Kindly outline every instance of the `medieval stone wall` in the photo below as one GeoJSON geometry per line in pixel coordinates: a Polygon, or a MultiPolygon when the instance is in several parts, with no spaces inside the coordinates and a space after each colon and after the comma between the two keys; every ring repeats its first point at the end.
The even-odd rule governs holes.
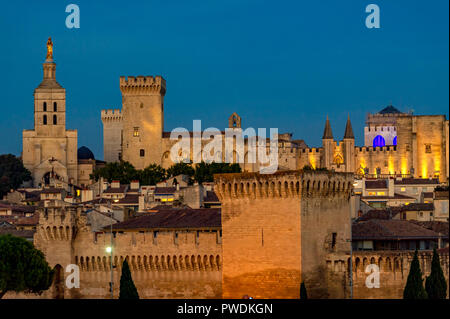
{"type": "MultiPolygon", "coordinates": [[[[270,175],[250,174],[224,174],[215,176],[215,190],[222,204],[223,259],[222,286],[223,298],[240,298],[244,295],[249,295],[255,298],[299,298],[300,282],[305,281],[309,287],[308,291],[313,298],[342,296],[342,292],[330,295],[325,291],[331,283],[327,282],[325,256],[332,254],[344,260],[349,250],[349,229],[350,219],[350,211],[348,203],[351,186],[351,174],[340,174],[325,172],[315,172],[287,171],[270,175]]],[[[336,291],[345,291],[339,283],[336,291]]]]}

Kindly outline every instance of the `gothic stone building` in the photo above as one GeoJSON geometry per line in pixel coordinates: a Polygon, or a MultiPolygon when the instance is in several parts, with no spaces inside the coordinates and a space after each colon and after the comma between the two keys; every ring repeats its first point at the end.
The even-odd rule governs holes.
{"type": "MultiPolygon", "coordinates": [[[[322,147],[308,147],[303,140],[291,140],[291,133],[279,134],[278,139],[278,170],[293,170],[302,168],[307,165],[317,168],[326,168],[341,172],[349,172],[369,176],[412,176],[418,178],[438,177],[442,183],[448,181],[449,167],[449,122],[444,115],[415,115],[402,113],[391,105],[379,112],[368,116],[365,131],[365,146],[355,146],[355,139],[350,120],[348,117],[343,140],[338,141],[334,139],[329,119],[327,118],[322,141],[322,147]]],[[[143,168],[153,163],[161,165],[166,168],[174,164],[170,156],[171,147],[178,141],[170,139],[170,132],[164,131],[164,97],[166,93],[166,81],[160,76],[151,76],[125,77],[121,76],[119,82],[122,98],[122,109],[102,110],[101,117],[103,124],[104,148],[104,159],[108,162],[123,160],[131,162],[136,168],[143,168]]],[[[249,163],[249,153],[248,140],[244,135],[245,145],[243,150],[233,148],[233,162],[243,158],[242,169],[249,172],[259,171],[259,164],[249,163]]],[[[234,129],[236,134],[243,134],[241,118],[234,112],[230,117],[228,127],[234,129]]],[[[216,150],[223,161],[225,156],[224,142],[221,150],[216,150]]],[[[194,159],[191,142],[190,160],[194,159]]],[[[202,140],[202,147],[206,144],[202,140]]]]}

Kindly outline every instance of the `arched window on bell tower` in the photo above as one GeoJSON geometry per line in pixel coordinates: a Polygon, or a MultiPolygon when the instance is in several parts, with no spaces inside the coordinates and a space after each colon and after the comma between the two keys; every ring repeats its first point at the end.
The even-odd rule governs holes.
{"type": "Polygon", "coordinates": [[[54,112],[57,112],[57,102],[53,102],[53,106],[54,112]]]}
{"type": "Polygon", "coordinates": [[[47,110],[47,103],[45,102],[43,102],[43,111],[46,112],[47,110]]]}
{"type": "Polygon", "coordinates": [[[47,115],[43,115],[43,125],[47,125],[47,115]]]}
{"type": "Polygon", "coordinates": [[[57,125],[57,115],[53,115],[53,124],[56,125],[57,125]]]}

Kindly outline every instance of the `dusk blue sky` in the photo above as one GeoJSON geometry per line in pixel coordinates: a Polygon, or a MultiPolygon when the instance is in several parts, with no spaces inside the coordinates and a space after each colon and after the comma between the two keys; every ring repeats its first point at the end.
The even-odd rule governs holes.
{"type": "Polygon", "coordinates": [[[2,72],[1,78],[0,154],[9,153],[20,155],[22,147],[22,129],[33,129],[33,91],[42,80],[42,64],[45,58],[47,37],[51,36],[54,43],[54,59],[57,64],[57,80],[67,91],[67,128],[78,130],[78,146],[87,145],[99,160],[103,158],[101,110],[107,108],[121,108],[119,75],[162,75],[167,81],[164,115],[166,132],[180,126],[192,130],[192,119],[201,119],[204,128],[213,126],[223,130],[230,114],[235,111],[242,117],[243,128],[277,127],[280,132],[292,132],[295,139],[304,139],[309,146],[320,146],[325,120],[328,113],[335,138],[342,139],[348,113],[351,117],[357,145],[363,144],[363,130],[366,113],[378,111],[391,103],[402,111],[414,110],[414,114],[444,114],[448,117],[449,95],[449,25],[447,0],[423,1],[324,1],[248,1],[244,0],[166,1],[14,1],[2,2],[0,21],[2,72]],[[381,12],[381,29],[367,29],[365,25],[365,8],[370,2],[379,5],[381,12]],[[81,14],[81,29],[67,29],[65,6],[71,3],[79,4],[81,14]]]}

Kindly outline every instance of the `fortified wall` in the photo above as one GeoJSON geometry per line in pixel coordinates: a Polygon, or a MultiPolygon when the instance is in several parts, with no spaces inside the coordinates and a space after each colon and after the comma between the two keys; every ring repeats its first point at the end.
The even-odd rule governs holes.
{"type": "MultiPolygon", "coordinates": [[[[220,233],[206,230],[204,231],[168,230],[118,232],[113,239],[113,258],[114,298],[118,298],[122,262],[127,259],[131,270],[133,279],[141,298],[221,298],[221,272],[222,268],[221,251],[222,251],[220,233]]],[[[55,284],[40,297],[43,298],[97,298],[106,299],[110,298],[109,286],[111,270],[110,266],[111,260],[110,254],[105,249],[111,245],[110,233],[94,233],[88,224],[86,215],[80,207],[53,208],[49,207],[40,213],[40,219],[34,240],[35,246],[43,252],[51,267],[56,267],[55,284]],[[80,268],[80,288],[66,289],[65,280],[70,273],[65,271],[68,264],[77,264],[80,268]]]]}
{"type": "MultiPolygon", "coordinates": [[[[358,251],[353,253],[352,259],[353,295],[353,299],[403,299],[403,292],[406,285],[411,263],[414,255],[413,251],[358,251]],[[378,266],[380,271],[380,288],[368,288],[366,284],[366,280],[370,273],[369,270],[366,274],[365,269],[370,264],[374,264],[378,266]]],[[[346,266],[340,264],[328,262],[328,272],[329,276],[344,277],[349,284],[349,264],[350,258],[348,258],[346,266]]],[[[420,251],[418,255],[421,269],[423,275],[424,283],[427,276],[431,274],[432,251],[420,251]]],[[[439,251],[441,265],[447,282],[447,299],[449,295],[449,256],[447,251],[439,251]]]]}
{"type": "Polygon", "coordinates": [[[349,202],[352,185],[352,174],[317,171],[284,171],[269,175],[253,173],[215,175],[215,191],[222,204],[223,263],[222,280],[223,298],[242,298],[245,294],[257,298],[299,298],[300,284],[304,280],[311,298],[344,298],[346,291],[344,275],[339,281],[334,277],[329,282],[326,268],[327,260],[344,264],[349,255],[350,247],[350,209],[349,202]]]}

